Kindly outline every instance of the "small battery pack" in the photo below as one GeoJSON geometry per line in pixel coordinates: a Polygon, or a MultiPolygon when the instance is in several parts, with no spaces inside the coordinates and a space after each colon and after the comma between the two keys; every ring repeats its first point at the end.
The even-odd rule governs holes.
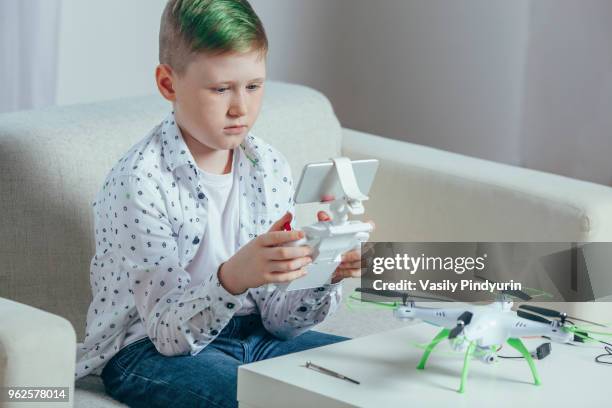
{"type": "Polygon", "coordinates": [[[544,343],[537,347],[536,352],[536,356],[538,360],[542,360],[543,359],[550,354],[551,350],[551,342],[546,342],[548,343],[544,343]]]}

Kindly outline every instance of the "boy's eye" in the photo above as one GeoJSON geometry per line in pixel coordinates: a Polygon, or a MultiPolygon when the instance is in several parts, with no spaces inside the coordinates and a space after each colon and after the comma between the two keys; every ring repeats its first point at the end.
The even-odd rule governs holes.
{"type": "MultiPolygon", "coordinates": [[[[257,84],[250,84],[252,85],[248,85],[247,88],[249,90],[255,90],[261,87],[261,85],[257,84]]],[[[215,92],[219,93],[223,93],[230,89],[229,87],[224,87],[222,88],[215,88],[215,92]]]]}

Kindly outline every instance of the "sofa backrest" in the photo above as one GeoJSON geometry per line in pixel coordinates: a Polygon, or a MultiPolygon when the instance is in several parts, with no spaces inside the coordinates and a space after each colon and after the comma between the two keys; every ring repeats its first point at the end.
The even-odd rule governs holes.
{"type": "MultiPolygon", "coordinates": [[[[93,212],[91,204],[107,173],[119,158],[167,115],[172,106],[158,95],[96,103],[18,112],[0,115],[0,296],[33,306],[65,317],[74,325],[79,341],[83,339],[87,309],[91,300],[89,277],[90,263],[94,253],[93,212]]],[[[305,163],[326,160],[340,153],[341,135],[340,125],[327,98],[317,91],[303,86],[269,81],[266,85],[263,107],[252,132],[276,147],[289,159],[296,182],[305,163]]],[[[300,225],[312,223],[315,219],[303,219],[305,208],[297,212],[300,225]]]]}

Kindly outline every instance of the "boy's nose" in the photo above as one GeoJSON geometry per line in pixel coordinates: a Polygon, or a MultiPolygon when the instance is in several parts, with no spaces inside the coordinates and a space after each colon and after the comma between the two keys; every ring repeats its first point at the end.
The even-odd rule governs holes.
{"type": "Polygon", "coordinates": [[[233,99],[233,100],[230,106],[229,113],[230,116],[242,116],[246,115],[247,111],[246,105],[244,97],[241,95],[233,99]]]}

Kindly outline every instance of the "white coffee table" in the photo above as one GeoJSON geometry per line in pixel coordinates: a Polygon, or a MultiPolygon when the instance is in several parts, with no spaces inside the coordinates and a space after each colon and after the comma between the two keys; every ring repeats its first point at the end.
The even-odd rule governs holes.
{"type": "MultiPolygon", "coordinates": [[[[591,344],[578,347],[553,343],[551,355],[536,363],[542,382],[541,386],[534,386],[528,364],[522,359],[503,360],[493,365],[487,365],[477,360],[472,360],[465,394],[457,393],[464,355],[452,353],[447,341],[441,343],[430,357],[425,371],[415,369],[423,350],[413,344],[426,343],[437,333],[437,329],[425,323],[418,323],[399,329],[241,366],[238,375],[238,399],[241,408],[385,407],[417,406],[448,407],[467,407],[492,406],[501,407],[582,406],[588,402],[588,406],[610,406],[612,399],[610,392],[612,375],[612,366],[594,363],[594,356],[603,352],[603,348],[591,344]],[[361,381],[358,385],[302,367],[307,360],[361,381]]],[[[525,344],[531,350],[541,343],[542,339],[526,339],[525,344]]],[[[508,345],[499,354],[518,355],[508,345]]]]}

